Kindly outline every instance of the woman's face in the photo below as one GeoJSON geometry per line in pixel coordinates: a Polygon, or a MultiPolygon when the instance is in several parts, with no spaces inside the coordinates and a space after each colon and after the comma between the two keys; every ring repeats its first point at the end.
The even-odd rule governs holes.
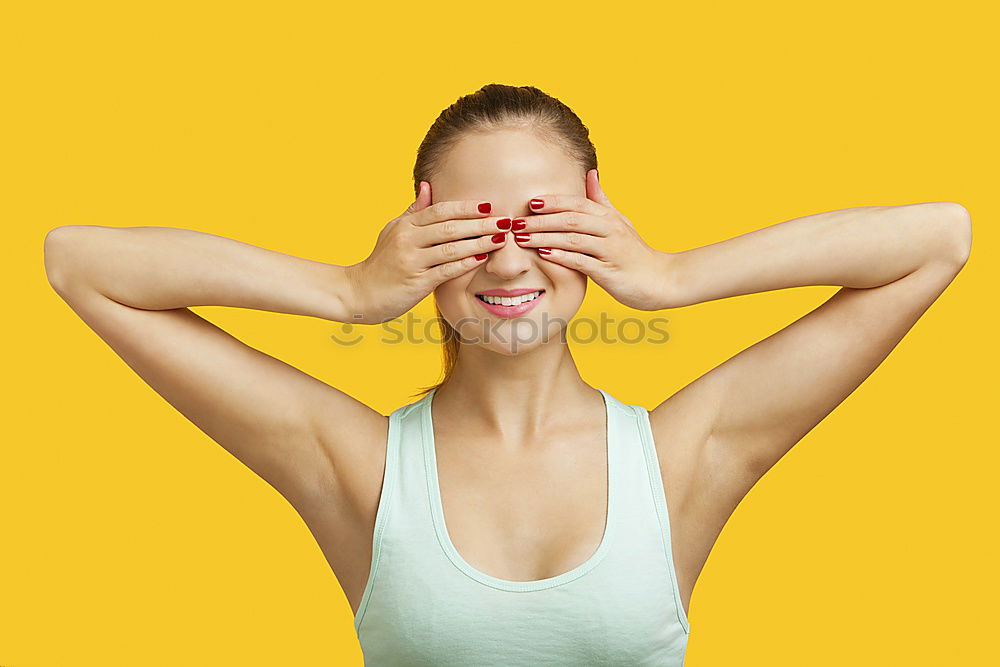
{"type": "MultiPolygon", "coordinates": [[[[443,283],[435,289],[434,295],[442,315],[460,334],[465,343],[478,345],[506,355],[518,354],[535,348],[545,342],[558,342],[560,333],[579,308],[586,292],[587,275],[546,260],[533,248],[521,248],[508,230],[504,246],[490,252],[483,264],[463,275],[443,283]],[[492,311],[477,294],[498,290],[521,290],[541,291],[527,311],[512,317],[492,311]]],[[[515,218],[530,216],[529,199],[551,193],[586,195],[585,173],[581,166],[557,147],[541,141],[527,129],[506,129],[491,132],[467,134],[451,149],[439,171],[430,182],[432,202],[455,200],[486,200],[492,203],[491,216],[515,218]]]]}

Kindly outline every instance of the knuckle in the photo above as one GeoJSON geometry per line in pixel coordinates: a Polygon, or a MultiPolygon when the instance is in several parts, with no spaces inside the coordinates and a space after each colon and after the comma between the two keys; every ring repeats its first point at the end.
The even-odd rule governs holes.
{"type": "Polygon", "coordinates": [[[573,229],[578,228],[580,223],[579,216],[574,213],[567,213],[564,218],[564,223],[567,229],[573,229]]]}
{"type": "Polygon", "coordinates": [[[442,232],[447,239],[450,239],[457,235],[458,227],[457,222],[453,219],[448,219],[442,223],[442,232]]]}
{"type": "Polygon", "coordinates": [[[398,265],[404,276],[412,276],[418,272],[418,268],[415,262],[408,258],[403,256],[400,260],[398,265]]]}
{"type": "Polygon", "coordinates": [[[417,211],[408,211],[395,220],[396,223],[405,223],[409,226],[417,226],[421,224],[430,213],[431,208],[427,208],[417,211]]]}
{"type": "Polygon", "coordinates": [[[441,245],[441,253],[446,259],[450,259],[455,257],[458,251],[454,244],[449,244],[441,245]]]}

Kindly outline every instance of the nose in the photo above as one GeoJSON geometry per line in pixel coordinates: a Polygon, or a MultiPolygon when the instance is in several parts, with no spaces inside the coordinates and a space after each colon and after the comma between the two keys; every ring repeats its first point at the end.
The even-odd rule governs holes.
{"type": "Polygon", "coordinates": [[[501,248],[491,251],[484,267],[487,272],[502,280],[511,280],[526,272],[531,268],[534,258],[535,248],[521,248],[513,238],[513,232],[507,231],[505,243],[501,248]]]}

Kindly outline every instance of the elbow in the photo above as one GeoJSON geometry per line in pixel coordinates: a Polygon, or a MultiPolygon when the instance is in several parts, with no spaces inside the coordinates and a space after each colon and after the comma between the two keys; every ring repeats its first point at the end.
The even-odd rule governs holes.
{"type": "Polygon", "coordinates": [[[46,276],[50,286],[59,293],[65,281],[65,231],[68,227],[62,226],[51,229],[45,236],[43,246],[43,263],[46,276]]]}
{"type": "Polygon", "coordinates": [[[72,248],[79,243],[75,231],[79,226],[68,225],[53,228],[45,236],[43,246],[43,261],[45,273],[50,286],[60,295],[64,295],[75,280],[71,277],[72,257],[72,248]]]}
{"type": "Polygon", "coordinates": [[[972,225],[970,213],[964,206],[956,202],[942,202],[938,204],[946,209],[946,215],[942,216],[944,229],[942,234],[943,240],[940,246],[940,256],[945,260],[955,269],[956,273],[962,269],[967,262],[971,253],[972,237],[972,225]]]}

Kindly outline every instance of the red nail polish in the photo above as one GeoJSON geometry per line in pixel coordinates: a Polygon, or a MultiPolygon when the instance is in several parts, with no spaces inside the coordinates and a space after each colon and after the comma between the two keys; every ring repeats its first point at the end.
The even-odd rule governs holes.
{"type": "Polygon", "coordinates": [[[551,253],[550,249],[546,248],[539,248],[537,249],[540,254],[546,255],[551,254],[551,253]]]}
{"type": "Polygon", "coordinates": [[[516,230],[520,230],[526,228],[526,224],[524,219],[515,219],[512,223],[512,229],[516,231],[516,230]]]}
{"type": "Polygon", "coordinates": [[[480,261],[486,259],[488,255],[485,253],[481,254],[477,254],[475,255],[475,259],[480,261]]]}
{"type": "Polygon", "coordinates": [[[531,209],[537,210],[544,206],[544,201],[540,199],[531,199],[529,203],[531,209]]]}
{"type": "Polygon", "coordinates": [[[502,218],[496,222],[497,227],[502,230],[507,230],[511,228],[511,219],[507,218],[502,218]]]}
{"type": "Polygon", "coordinates": [[[527,242],[529,239],[529,235],[527,234],[514,234],[515,241],[520,242],[527,242]]]}
{"type": "Polygon", "coordinates": [[[491,209],[491,203],[486,202],[478,204],[478,211],[481,213],[490,213],[491,209]]]}
{"type": "Polygon", "coordinates": [[[506,235],[505,233],[499,233],[491,236],[491,241],[498,244],[503,243],[506,235]]]}

